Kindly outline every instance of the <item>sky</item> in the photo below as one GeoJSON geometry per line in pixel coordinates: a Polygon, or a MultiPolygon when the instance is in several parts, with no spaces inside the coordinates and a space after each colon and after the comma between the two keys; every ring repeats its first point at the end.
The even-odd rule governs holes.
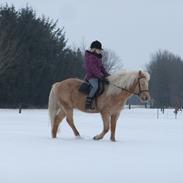
{"type": "Polygon", "coordinates": [[[64,28],[68,42],[68,46],[77,47],[83,47],[83,45],[88,49],[92,41],[97,40],[101,41],[104,48],[113,50],[120,58],[123,64],[123,68],[131,70],[140,69],[144,69],[146,64],[150,62],[152,54],[156,53],[156,51],[165,49],[179,56],[183,57],[183,10],[182,12],[183,4],[183,0],[91,0],[93,1],[85,0],[54,0],[50,1],[42,0],[1,0],[0,4],[4,4],[6,2],[9,4],[14,4],[17,9],[24,7],[28,4],[34,9],[35,9],[38,15],[44,15],[58,21],[58,26],[64,28]]]}

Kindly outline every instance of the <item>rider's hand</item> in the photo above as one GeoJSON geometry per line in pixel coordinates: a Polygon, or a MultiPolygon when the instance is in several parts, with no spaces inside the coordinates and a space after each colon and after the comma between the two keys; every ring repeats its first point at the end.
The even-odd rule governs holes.
{"type": "Polygon", "coordinates": [[[105,77],[102,77],[101,79],[104,83],[109,84],[109,80],[105,77]]]}

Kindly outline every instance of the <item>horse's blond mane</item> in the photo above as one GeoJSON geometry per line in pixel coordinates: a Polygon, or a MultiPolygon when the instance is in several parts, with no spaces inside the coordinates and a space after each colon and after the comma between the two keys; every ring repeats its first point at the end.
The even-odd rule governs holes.
{"type": "MultiPolygon", "coordinates": [[[[114,85],[119,86],[119,87],[128,89],[134,82],[136,78],[137,80],[139,73],[139,71],[124,71],[124,70],[116,74],[109,76],[108,79],[109,80],[111,84],[114,84],[109,86],[107,93],[108,95],[118,93],[122,91],[118,88],[114,86],[112,86],[114,85]]],[[[150,75],[146,72],[143,71],[142,73],[145,77],[148,82],[150,78],[150,75]]]]}

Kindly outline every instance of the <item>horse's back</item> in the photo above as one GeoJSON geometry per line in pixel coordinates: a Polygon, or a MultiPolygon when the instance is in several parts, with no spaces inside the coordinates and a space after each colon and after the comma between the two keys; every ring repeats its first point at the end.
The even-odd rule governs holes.
{"type": "Polygon", "coordinates": [[[75,99],[81,99],[85,97],[86,96],[79,92],[80,85],[85,81],[75,78],[69,78],[71,79],[62,80],[64,81],[54,83],[52,87],[56,96],[61,100],[65,102],[73,101],[74,103],[75,99]]]}
{"type": "Polygon", "coordinates": [[[58,88],[62,90],[70,90],[75,89],[80,87],[81,83],[85,82],[84,81],[76,78],[70,78],[59,82],[57,82],[53,84],[53,88],[58,88]]]}

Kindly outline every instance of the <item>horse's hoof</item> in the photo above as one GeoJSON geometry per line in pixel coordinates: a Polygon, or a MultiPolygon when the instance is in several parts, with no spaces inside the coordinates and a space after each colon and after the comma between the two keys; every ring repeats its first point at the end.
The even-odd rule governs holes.
{"type": "Polygon", "coordinates": [[[93,138],[94,140],[98,140],[100,139],[96,137],[98,136],[94,136],[93,138]]]}
{"type": "Polygon", "coordinates": [[[112,142],[116,142],[116,141],[115,137],[111,137],[110,139],[112,142]]]}
{"type": "Polygon", "coordinates": [[[94,140],[98,140],[103,139],[98,137],[99,136],[94,136],[93,138],[94,140]]]}
{"type": "Polygon", "coordinates": [[[116,140],[115,139],[111,139],[112,142],[116,142],[116,140]]]}

